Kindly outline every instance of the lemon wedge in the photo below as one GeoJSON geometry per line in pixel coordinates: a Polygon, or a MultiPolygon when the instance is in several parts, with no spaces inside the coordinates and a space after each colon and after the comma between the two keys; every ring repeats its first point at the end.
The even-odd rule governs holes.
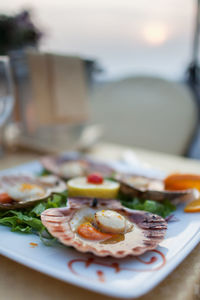
{"type": "Polygon", "coordinates": [[[104,180],[103,183],[99,184],[88,183],[86,177],[78,177],[73,179],[72,179],[67,182],[68,192],[69,197],[91,197],[102,198],[107,199],[116,198],[119,190],[119,183],[109,180],[104,180]]]}

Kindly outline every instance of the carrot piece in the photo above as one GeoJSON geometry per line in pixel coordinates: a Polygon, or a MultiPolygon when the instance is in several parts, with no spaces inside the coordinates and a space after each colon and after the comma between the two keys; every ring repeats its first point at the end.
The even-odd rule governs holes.
{"type": "Polygon", "coordinates": [[[0,194],[0,203],[3,204],[9,203],[13,200],[12,199],[7,193],[4,193],[0,194]]]}
{"type": "Polygon", "coordinates": [[[196,200],[195,200],[189,203],[188,203],[184,209],[185,212],[192,212],[190,213],[200,212],[200,199],[196,200]]]}
{"type": "Polygon", "coordinates": [[[113,234],[105,233],[103,233],[98,230],[94,227],[93,228],[92,224],[87,222],[82,224],[78,227],[77,232],[80,236],[86,239],[97,241],[109,239],[109,238],[113,237],[113,234]]]}
{"type": "Polygon", "coordinates": [[[167,190],[184,190],[194,188],[198,189],[200,192],[200,175],[190,174],[170,174],[164,181],[166,191],[167,190]]]}

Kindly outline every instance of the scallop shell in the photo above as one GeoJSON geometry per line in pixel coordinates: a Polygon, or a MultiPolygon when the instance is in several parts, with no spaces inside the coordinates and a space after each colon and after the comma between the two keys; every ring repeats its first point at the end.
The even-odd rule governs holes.
{"type": "Polygon", "coordinates": [[[190,201],[195,199],[195,194],[193,189],[183,190],[179,191],[175,191],[165,190],[164,188],[164,184],[162,180],[150,178],[142,176],[124,175],[118,174],[115,178],[120,184],[120,191],[121,193],[130,197],[137,197],[141,199],[145,199],[159,201],[168,200],[175,204],[177,204],[181,202],[186,202],[190,200],[190,201]],[[134,185],[134,180],[139,178],[143,178],[147,182],[144,187],[140,186],[141,187],[134,185]]]}
{"type": "Polygon", "coordinates": [[[75,214],[76,213],[85,207],[90,208],[94,208],[94,199],[84,198],[68,198],[68,207],[62,208],[48,209],[42,213],[41,218],[43,224],[53,236],[55,236],[62,243],[69,246],[72,246],[81,252],[90,252],[100,257],[110,256],[120,258],[130,255],[138,256],[149,250],[155,249],[164,238],[167,228],[167,223],[162,217],[143,211],[130,210],[122,206],[118,200],[113,200],[97,199],[95,205],[95,209],[109,209],[114,210],[123,215],[131,222],[135,225],[132,233],[126,233],[124,240],[114,244],[110,244],[93,241],[89,241],[82,238],[73,230],[70,224],[75,214]]]}
{"type": "Polygon", "coordinates": [[[81,174],[78,176],[86,176],[91,173],[97,172],[102,174],[102,176],[106,177],[110,177],[116,171],[112,168],[108,164],[92,160],[93,159],[86,158],[84,157],[80,154],[73,155],[73,156],[69,154],[66,154],[58,156],[47,156],[41,159],[41,163],[46,170],[55,175],[67,180],[71,178],[70,176],[63,175],[60,170],[60,168],[64,163],[71,162],[80,162],[85,164],[85,174],[81,174]]]}
{"type": "Polygon", "coordinates": [[[1,192],[6,192],[7,187],[26,182],[26,183],[30,183],[38,185],[42,187],[45,191],[46,192],[44,196],[26,202],[22,201],[13,201],[12,203],[0,204],[0,209],[8,210],[9,209],[23,208],[34,205],[37,202],[45,199],[55,193],[61,193],[65,191],[66,190],[66,186],[65,182],[64,182],[57,177],[52,175],[48,176],[38,177],[19,175],[7,175],[9,176],[4,176],[0,177],[0,188],[1,192]]]}

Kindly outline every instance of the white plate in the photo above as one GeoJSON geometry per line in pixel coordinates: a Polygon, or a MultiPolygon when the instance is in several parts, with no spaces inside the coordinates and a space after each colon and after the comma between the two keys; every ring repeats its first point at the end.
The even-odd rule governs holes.
{"type": "MultiPolygon", "coordinates": [[[[0,253],[18,262],[44,273],[61,280],[101,293],[116,297],[131,298],[140,296],[146,293],[156,286],[161,281],[183,260],[200,241],[200,214],[187,214],[183,212],[183,207],[180,206],[175,214],[179,221],[169,224],[166,238],[156,250],[147,253],[138,258],[131,257],[120,260],[108,258],[97,258],[90,254],[81,254],[72,248],[68,248],[58,244],[52,247],[45,246],[36,235],[28,235],[16,233],[12,233],[8,227],[0,226],[0,253]],[[31,246],[31,243],[36,243],[38,246],[31,246]]],[[[39,162],[33,162],[16,168],[3,171],[0,174],[17,173],[38,173],[41,169],[39,162]]]]}

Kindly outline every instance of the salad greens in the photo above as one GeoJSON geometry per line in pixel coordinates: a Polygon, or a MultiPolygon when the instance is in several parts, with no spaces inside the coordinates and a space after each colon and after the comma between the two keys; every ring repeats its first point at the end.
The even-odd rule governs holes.
{"type": "Polygon", "coordinates": [[[176,206],[174,205],[168,200],[167,199],[161,202],[159,202],[152,200],[144,200],[136,198],[134,198],[129,200],[127,199],[121,199],[121,204],[131,209],[148,211],[149,212],[162,216],[164,218],[165,218],[174,211],[176,210],[176,206]]]}
{"type": "Polygon", "coordinates": [[[34,207],[23,209],[17,209],[13,210],[5,211],[0,210],[0,224],[3,225],[10,227],[12,232],[31,233],[35,233],[40,235],[41,236],[47,232],[45,228],[40,219],[40,216],[43,211],[49,208],[54,208],[61,207],[66,205],[67,193],[68,192],[66,192],[59,194],[55,194],[47,200],[45,201],[41,201],[34,206],[34,207]]]}

